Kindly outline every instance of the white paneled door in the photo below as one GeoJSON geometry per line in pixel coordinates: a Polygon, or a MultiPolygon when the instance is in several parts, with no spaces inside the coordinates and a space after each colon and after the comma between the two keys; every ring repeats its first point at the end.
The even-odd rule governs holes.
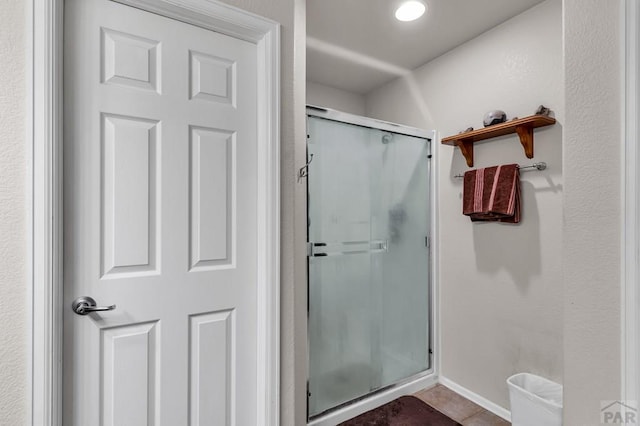
{"type": "Polygon", "coordinates": [[[67,426],[223,425],[257,425],[257,222],[257,75],[256,44],[108,0],[69,0],[65,2],[64,69],[64,269],[63,424],[67,426]],[[116,306],[111,310],[91,312],[91,302],[81,303],[73,312],[72,301],[85,296],[95,299],[98,308],[116,306]]]}

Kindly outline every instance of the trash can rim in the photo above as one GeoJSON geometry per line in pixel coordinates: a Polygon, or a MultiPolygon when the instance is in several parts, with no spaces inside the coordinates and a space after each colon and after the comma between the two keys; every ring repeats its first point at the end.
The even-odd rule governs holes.
{"type": "Polygon", "coordinates": [[[508,386],[511,386],[525,392],[536,400],[552,406],[558,408],[563,409],[563,403],[559,404],[552,400],[543,398],[537,394],[526,389],[518,384],[512,383],[512,379],[515,379],[516,377],[527,376],[533,377],[549,384],[559,387],[562,396],[562,390],[563,386],[558,383],[541,376],[536,375],[531,373],[516,373],[508,378],[507,381],[508,386]]]}

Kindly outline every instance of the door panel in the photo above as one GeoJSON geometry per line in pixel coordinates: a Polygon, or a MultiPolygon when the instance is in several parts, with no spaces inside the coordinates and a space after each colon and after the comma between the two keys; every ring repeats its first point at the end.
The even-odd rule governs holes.
{"type": "Polygon", "coordinates": [[[137,424],[141,425],[156,424],[155,419],[157,415],[159,374],[158,322],[137,324],[106,328],[101,329],[101,351],[103,358],[101,369],[101,379],[105,393],[103,397],[103,418],[105,424],[137,424]]]}
{"type": "Polygon", "coordinates": [[[257,329],[256,305],[257,255],[256,45],[107,0],[70,0],[65,3],[64,251],[64,425],[256,425],[257,329]],[[116,305],[116,310],[80,316],[67,309],[75,298],[86,295],[95,298],[99,305],[116,305]],[[240,396],[243,402],[241,411],[236,407],[240,396]]]}
{"type": "Polygon", "coordinates": [[[157,273],[158,239],[158,206],[156,194],[158,190],[158,141],[160,122],[153,120],[107,114],[102,114],[102,177],[102,237],[103,277],[126,273],[137,272],[141,275],[157,273]]]}
{"type": "Polygon", "coordinates": [[[191,396],[190,405],[190,417],[195,425],[221,425],[230,424],[234,409],[233,386],[236,373],[234,359],[234,314],[232,310],[195,315],[190,317],[190,392],[191,396]],[[211,398],[212,394],[219,397],[211,398]]]}
{"type": "Polygon", "coordinates": [[[235,183],[234,167],[235,159],[235,134],[215,129],[199,128],[191,127],[190,132],[190,263],[191,269],[212,269],[233,265],[233,253],[235,233],[233,224],[235,199],[234,191],[235,183]]]}
{"type": "Polygon", "coordinates": [[[101,40],[102,60],[102,82],[152,90],[160,94],[158,74],[160,58],[158,54],[159,41],[148,39],[134,35],[105,28],[101,28],[102,36],[101,40]]]}

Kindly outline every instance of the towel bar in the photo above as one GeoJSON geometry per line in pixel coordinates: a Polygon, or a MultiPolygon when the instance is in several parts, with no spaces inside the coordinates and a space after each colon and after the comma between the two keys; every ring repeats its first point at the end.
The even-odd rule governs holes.
{"type": "MultiPolygon", "coordinates": [[[[519,166],[517,167],[521,170],[531,169],[535,169],[539,171],[546,170],[547,166],[546,162],[537,162],[539,163],[534,163],[530,165],[524,166],[519,166]]],[[[462,178],[465,176],[462,174],[458,174],[454,175],[454,178],[462,178]]]]}

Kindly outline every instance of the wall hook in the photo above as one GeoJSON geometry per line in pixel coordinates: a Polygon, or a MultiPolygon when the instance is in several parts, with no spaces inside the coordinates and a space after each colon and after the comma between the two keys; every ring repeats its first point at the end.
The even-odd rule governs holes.
{"type": "Polygon", "coordinates": [[[302,167],[299,169],[298,176],[298,181],[299,183],[302,178],[304,178],[308,176],[308,168],[311,163],[313,159],[314,154],[310,154],[308,162],[302,167]]]}

